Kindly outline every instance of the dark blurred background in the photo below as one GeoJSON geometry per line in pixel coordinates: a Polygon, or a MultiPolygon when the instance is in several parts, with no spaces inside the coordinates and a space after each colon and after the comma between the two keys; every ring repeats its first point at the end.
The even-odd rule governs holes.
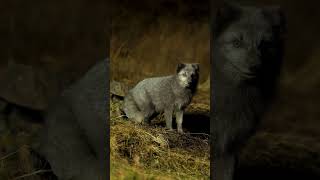
{"type": "Polygon", "coordinates": [[[42,1],[36,0],[31,3],[26,1],[10,1],[2,0],[0,14],[2,19],[0,28],[2,37],[1,44],[1,54],[0,67],[6,67],[9,61],[21,64],[28,65],[48,71],[61,81],[61,85],[64,86],[75,79],[99,59],[101,59],[107,56],[109,45],[108,41],[110,34],[108,35],[107,23],[107,1],[97,0],[91,2],[86,0],[76,1],[71,0],[63,1],[42,1]]]}
{"type": "Polygon", "coordinates": [[[41,179],[35,171],[45,167],[39,163],[39,167],[35,167],[35,162],[31,155],[31,148],[38,147],[37,133],[42,127],[44,113],[50,100],[55,98],[61,91],[84,74],[90,67],[98,61],[108,57],[109,53],[110,25],[108,1],[102,0],[68,0],[62,1],[46,0],[20,1],[0,0],[0,82],[0,179],[13,179],[29,173],[36,173],[31,176],[23,179],[41,179]]]}

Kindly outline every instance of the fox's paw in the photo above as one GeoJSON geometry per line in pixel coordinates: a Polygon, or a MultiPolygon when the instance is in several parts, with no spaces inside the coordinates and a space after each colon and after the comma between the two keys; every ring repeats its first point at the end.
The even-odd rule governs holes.
{"type": "Polygon", "coordinates": [[[166,130],[172,132],[174,131],[173,128],[171,128],[165,127],[166,130]]]}
{"type": "Polygon", "coordinates": [[[180,130],[179,128],[177,129],[178,133],[183,134],[184,133],[182,127],[180,130]]]}

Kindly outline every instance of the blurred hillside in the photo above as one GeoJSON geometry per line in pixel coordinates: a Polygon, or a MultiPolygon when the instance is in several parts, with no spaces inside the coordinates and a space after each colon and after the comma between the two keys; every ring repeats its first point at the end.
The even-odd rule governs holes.
{"type": "Polygon", "coordinates": [[[111,73],[112,79],[120,80],[127,79],[135,82],[146,77],[171,74],[175,72],[176,67],[179,62],[196,62],[200,63],[201,81],[205,81],[209,73],[209,45],[210,41],[209,36],[208,6],[206,6],[204,0],[193,4],[191,0],[186,4],[187,1],[147,1],[138,4],[127,1],[118,1],[114,6],[114,10],[112,14],[112,29],[111,48],[110,52],[111,56],[111,73]]]}

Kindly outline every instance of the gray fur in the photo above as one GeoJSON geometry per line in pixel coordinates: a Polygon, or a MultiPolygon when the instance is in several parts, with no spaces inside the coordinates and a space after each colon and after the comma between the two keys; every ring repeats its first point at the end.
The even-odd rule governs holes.
{"type": "Polygon", "coordinates": [[[157,77],[145,79],[137,84],[134,88],[129,91],[124,100],[124,111],[128,118],[132,119],[139,123],[143,122],[148,121],[150,117],[156,113],[164,112],[164,114],[166,121],[166,127],[171,130],[172,128],[172,116],[175,111],[176,115],[177,128],[178,132],[183,132],[182,128],[183,118],[183,112],[185,108],[189,105],[195,92],[198,83],[199,71],[199,64],[179,64],[177,68],[177,74],[163,77],[157,77]]]}
{"type": "Polygon", "coordinates": [[[234,170],[237,160],[237,156],[242,146],[255,131],[257,125],[270,102],[273,96],[276,83],[281,67],[283,52],[283,43],[282,39],[283,27],[283,18],[279,8],[269,7],[258,8],[256,7],[240,6],[232,4],[225,4],[222,8],[218,10],[214,32],[213,54],[213,80],[212,89],[214,118],[213,119],[213,151],[214,155],[213,160],[213,178],[216,180],[232,180],[234,175],[234,170]]]}
{"type": "Polygon", "coordinates": [[[54,173],[58,178],[67,180],[72,179],[80,180],[101,179],[107,179],[107,173],[106,167],[107,161],[106,159],[107,155],[106,151],[107,145],[107,103],[106,99],[107,95],[107,61],[101,61],[94,66],[80,79],[62,93],[51,106],[48,110],[46,117],[45,127],[41,136],[41,145],[40,152],[49,162],[54,173]]]}

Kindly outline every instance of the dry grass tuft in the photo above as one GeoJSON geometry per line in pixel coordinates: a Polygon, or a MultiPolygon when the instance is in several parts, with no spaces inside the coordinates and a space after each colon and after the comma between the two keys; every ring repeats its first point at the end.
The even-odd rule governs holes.
{"type": "MultiPolygon", "coordinates": [[[[145,125],[139,125],[125,119],[117,113],[119,107],[122,103],[112,101],[110,105],[111,125],[111,134],[110,141],[112,166],[118,166],[116,162],[121,162],[128,165],[125,167],[119,167],[125,172],[129,167],[130,171],[136,172],[140,171],[140,174],[159,177],[159,175],[172,179],[183,179],[187,178],[196,179],[209,179],[209,173],[210,162],[209,157],[209,144],[207,138],[194,137],[188,134],[179,134],[175,131],[167,131],[164,127],[145,125]]],[[[154,121],[162,121],[162,115],[154,121]]],[[[122,171],[119,168],[118,171],[122,171]]]]}
{"type": "MultiPolygon", "coordinates": [[[[25,122],[21,121],[19,125],[16,124],[16,126],[23,127],[24,123],[30,123],[28,128],[22,129],[18,132],[12,132],[8,131],[3,133],[0,137],[0,145],[1,143],[0,150],[0,179],[20,179],[37,180],[44,179],[40,175],[44,174],[42,169],[36,169],[35,164],[38,163],[37,160],[33,154],[30,146],[33,145],[34,140],[37,136],[37,132],[39,131],[40,125],[35,123],[25,122]]],[[[14,126],[13,129],[18,128],[14,126]]]]}

